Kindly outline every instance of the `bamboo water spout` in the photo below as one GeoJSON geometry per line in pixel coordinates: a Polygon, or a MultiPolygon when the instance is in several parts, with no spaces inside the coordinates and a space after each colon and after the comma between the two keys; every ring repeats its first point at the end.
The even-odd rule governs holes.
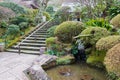
{"type": "Polygon", "coordinates": [[[77,39],[81,37],[88,37],[92,36],[92,34],[88,34],[86,35],[80,35],[73,37],[73,39],[77,39]]]}

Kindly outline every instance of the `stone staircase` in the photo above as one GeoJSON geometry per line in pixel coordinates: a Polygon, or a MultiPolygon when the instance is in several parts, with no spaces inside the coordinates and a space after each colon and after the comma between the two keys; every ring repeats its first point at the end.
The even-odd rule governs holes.
{"type": "Polygon", "coordinates": [[[46,22],[43,24],[38,25],[38,27],[28,35],[23,38],[22,41],[18,42],[17,45],[14,45],[10,48],[6,50],[9,52],[20,53],[18,52],[22,53],[29,54],[39,55],[40,53],[40,47],[46,47],[45,42],[47,33],[47,29],[52,26],[48,25],[49,22],[46,22]]]}

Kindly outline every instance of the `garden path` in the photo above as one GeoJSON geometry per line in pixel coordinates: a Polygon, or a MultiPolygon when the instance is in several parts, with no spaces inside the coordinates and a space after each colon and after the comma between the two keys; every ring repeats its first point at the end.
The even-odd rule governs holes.
{"type": "Polygon", "coordinates": [[[31,66],[33,61],[38,57],[38,55],[34,55],[22,54],[19,55],[19,54],[7,52],[0,52],[0,80],[29,80],[26,76],[23,71],[30,67],[31,66]]]}

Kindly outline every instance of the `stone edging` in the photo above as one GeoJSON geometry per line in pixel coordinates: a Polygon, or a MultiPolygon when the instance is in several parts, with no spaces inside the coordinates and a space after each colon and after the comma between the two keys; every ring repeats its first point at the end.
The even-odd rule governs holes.
{"type": "Polygon", "coordinates": [[[31,66],[31,67],[26,70],[27,75],[29,75],[30,79],[33,80],[51,80],[47,74],[44,70],[42,66],[52,62],[55,61],[56,61],[57,57],[55,56],[48,55],[42,54],[42,58],[41,56],[37,57],[39,58],[35,60],[31,66]],[[46,59],[45,60],[45,58],[46,58],[46,59]]]}

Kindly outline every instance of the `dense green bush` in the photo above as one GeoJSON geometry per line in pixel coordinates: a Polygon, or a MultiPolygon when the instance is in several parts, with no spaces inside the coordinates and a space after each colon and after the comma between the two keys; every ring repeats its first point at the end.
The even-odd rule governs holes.
{"type": "Polygon", "coordinates": [[[60,56],[57,60],[57,64],[60,65],[64,65],[73,63],[75,61],[73,56],[69,55],[61,57],[60,56]]]}
{"type": "Polygon", "coordinates": [[[116,45],[110,49],[108,51],[104,60],[104,63],[108,72],[112,72],[116,74],[118,76],[120,76],[120,43],[116,45]]]}
{"type": "Polygon", "coordinates": [[[118,14],[120,14],[120,2],[116,2],[118,3],[115,3],[115,5],[110,6],[109,10],[108,8],[109,16],[111,16],[111,18],[112,18],[118,14]]]}
{"type": "Polygon", "coordinates": [[[20,35],[20,30],[19,26],[12,24],[8,26],[6,33],[6,35],[10,35],[12,39],[14,39],[16,35],[17,36],[19,33],[20,35]]]}
{"type": "Polygon", "coordinates": [[[83,43],[86,45],[84,46],[92,45],[90,46],[95,46],[96,43],[100,38],[105,37],[109,35],[109,31],[107,31],[107,29],[99,27],[88,27],[88,28],[82,31],[80,35],[91,35],[89,36],[79,38],[83,41],[83,43]]]}
{"type": "Polygon", "coordinates": [[[53,6],[49,6],[46,8],[46,12],[48,12],[52,17],[54,13],[53,6]]]}
{"type": "Polygon", "coordinates": [[[86,25],[91,26],[92,26],[96,27],[97,26],[105,28],[108,30],[109,30],[113,27],[108,23],[108,21],[102,18],[97,18],[99,19],[92,19],[86,22],[86,25]]]}
{"type": "Polygon", "coordinates": [[[118,16],[113,17],[111,21],[110,22],[113,26],[114,28],[119,29],[120,27],[120,14],[116,15],[118,16]]]}
{"type": "Polygon", "coordinates": [[[58,26],[57,25],[57,29],[56,27],[54,34],[55,32],[55,34],[58,38],[58,40],[64,43],[68,43],[72,42],[72,38],[75,36],[77,36],[80,32],[81,34],[81,31],[85,29],[84,25],[82,24],[84,23],[71,21],[67,21],[62,23],[58,26]]]}
{"type": "Polygon", "coordinates": [[[22,22],[27,22],[28,20],[29,19],[23,16],[18,16],[14,18],[11,18],[10,20],[10,24],[13,24],[18,25],[22,22]]]}
{"type": "Polygon", "coordinates": [[[110,36],[99,39],[97,43],[96,44],[96,49],[99,50],[105,50],[106,51],[111,48],[115,45],[119,43],[120,43],[120,36],[118,35],[112,35],[114,36],[110,36]]]}
{"type": "Polygon", "coordinates": [[[47,34],[48,32],[47,37],[54,37],[54,35],[55,37],[54,32],[57,26],[53,26],[47,30],[47,34]]]}
{"type": "Polygon", "coordinates": [[[26,22],[22,22],[19,24],[20,30],[23,30],[27,28],[28,27],[28,23],[26,22]]]}
{"type": "Polygon", "coordinates": [[[101,51],[94,50],[90,52],[92,53],[88,56],[87,61],[87,63],[93,66],[100,68],[104,68],[103,62],[104,60],[104,56],[105,58],[106,52],[105,51],[101,51]]]}
{"type": "Polygon", "coordinates": [[[11,9],[12,10],[17,14],[20,14],[18,13],[23,14],[27,13],[27,12],[24,7],[21,6],[17,4],[10,2],[0,2],[0,6],[6,7],[11,9]]]}
{"type": "Polygon", "coordinates": [[[1,21],[0,24],[0,28],[7,28],[8,24],[6,21],[1,21]]]}
{"type": "Polygon", "coordinates": [[[51,37],[46,39],[46,43],[47,47],[52,46],[50,45],[55,44],[56,38],[55,37],[51,37]]]}

